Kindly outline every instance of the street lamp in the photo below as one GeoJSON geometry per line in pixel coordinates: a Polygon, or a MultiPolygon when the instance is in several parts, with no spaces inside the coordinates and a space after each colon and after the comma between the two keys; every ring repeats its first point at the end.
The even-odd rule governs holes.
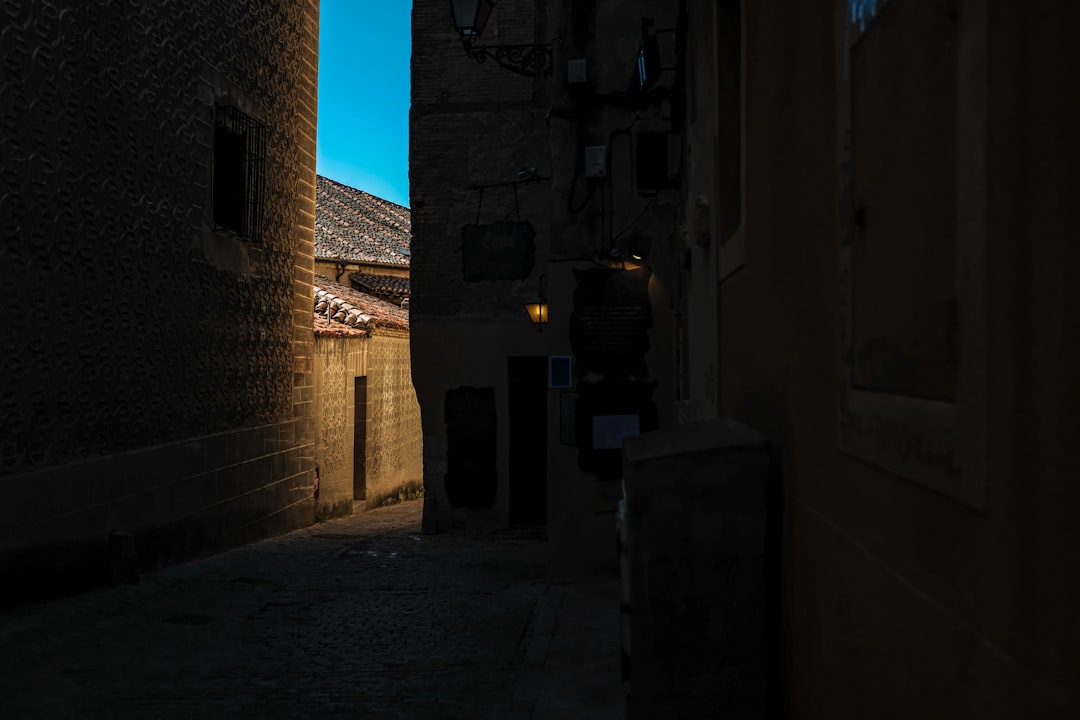
{"type": "Polygon", "coordinates": [[[462,37],[477,37],[481,34],[494,7],[494,0],[451,0],[451,7],[455,29],[462,37]]]}
{"type": "Polygon", "coordinates": [[[482,33],[494,6],[494,0],[451,0],[451,12],[455,30],[460,34],[467,57],[483,64],[489,57],[502,67],[528,77],[551,76],[553,63],[551,44],[530,45],[475,45],[475,41],[482,33]]]}
{"type": "Polygon", "coordinates": [[[546,277],[542,274],[540,277],[537,295],[523,304],[532,324],[537,325],[538,332],[542,332],[543,326],[548,323],[548,307],[547,300],[543,291],[546,277]]]}
{"type": "Polygon", "coordinates": [[[542,331],[543,327],[548,321],[548,305],[546,300],[541,294],[523,304],[526,310],[532,323],[538,326],[538,331],[542,331]]]}

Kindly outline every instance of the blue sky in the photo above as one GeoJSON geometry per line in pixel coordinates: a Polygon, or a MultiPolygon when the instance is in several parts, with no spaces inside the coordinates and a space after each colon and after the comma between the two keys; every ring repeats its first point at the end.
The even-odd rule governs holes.
{"type": "Polygon", "coordinates": [[[321,175],[399,204],[409,206],[408,175],[408,152],[409,70],[411,43],[411,0],[321,0],[320,20],[317,159],[317,172],[321,175]]]}

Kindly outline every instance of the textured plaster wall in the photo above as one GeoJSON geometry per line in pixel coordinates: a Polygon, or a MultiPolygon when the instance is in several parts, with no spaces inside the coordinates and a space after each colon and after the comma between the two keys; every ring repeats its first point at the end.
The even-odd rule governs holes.
{"type": "MultiPolygon", "coordinates": [[[[543,354],[547,352],[569,354],[568,344],[560,346],[555,323],[568,327],[565,316],[558,319],[541,334],[529,325],[523,310],[520,318],[473,323],[426,321],[420,329],[413,320],[412,339],[414,381],[423,412],[425,496],[428,506],[435,509],[442,529],[497,529],[506,525],[509,511],[508,444],[507,404],[508,400],[507,357],[543,354]],[[496,462],[498,481],[494,506],[487,510],[473,510],[449,505],[442,478],[447,470],[446,448],[447,428],[444,418],[446,390],[463,386],[494,388],[496,408],[496,462]],[[447,358],[447,347],[469,347],[483,350],[472,353],[469,362],[447,358]],[[435,371],[432,360],[452,363],[453,376],[435,371]]],[[[573,489],[574,484],[587,482],[575,465],[567,467],[562,480],[571,488],[569,497],[584,494],[581,488],[573,489]]],[[[559,481],[560,475],[552,468],[550,459],[554,444],[549,443],[549,511],[553,502],[568,496],[553,490],[553,481],[559,481]]],[[[548,438],[558,438],[557,411],[553,412],[549,403],[548,420],[548,438]]]]}
{"type": "Polygon", "coordinates": [[[355,378],[367,376],[367,434],[365,498],[368,508],[416,496],[423,490],[423,439],[420,421],[420,411],[410,374],[409,336],[382,331],[370,338],[315,337],[316,457],[320,471],[320,496],[315,510],[319,518],[351,513],[354,494],[354,438],[356,410],[355,378]]]}
{"type": "Polygon", "coordinates": [[[986,504],[976,508],[844,453],[837,443],[835,368],[837,361],[837,92],[836,21],[848,3],[803,3],[782,19],[760,3],[747,3],[748,164],[746,268],[721,285],[721,413],[741,418],[771,435],[784,468],[789,505],[786,585],[791,700],[794,716],[810,718],[1015,717],[1074,718],[1080,710],[1080,627],[1075,610],[1080,600],[1074,552],[1080,541],[1072,511],[1080,502],[1075,479],[1080,473],[1073,447],[1080,428],[1074,410],[1080,342],[1067,310],[1080,304],[1069,270],[1079,263],[1066,197],[1077,195],[1080,148],[1073,130],[1080,116],[1072,80],[1080,66],[1066,29],[1080,22],[1074,3],[990,1],[986,62],[988,138],[983,150],[987,186],[985,335],[986,381],[986,504]]]}
{"type": "MultiPolygon", "coordinates": [[[[353,263],[344,263],[345,270],[338,281],[348,285],[348,274],[354,272],[360,272],[373,275],[385,275],[401,277],[409,277],[409,267],[393,267],[382,265],[372,265],[353,263]]],[[[338,263],[317,259],[315,259],[314,272],[330,278],[337,278],[343,267],[338,263]]]]}
{"type": "Polygon", "coordinates": [[[420,421],[420,409],[412,383],[411,370],[410,341],[408,336],[383,330],[370,340],[368,374],[369,430],[367,502],[370,507],[414,497],[423,490],[423,438],[420,421]]]}
{"type": "Polygon", "coordinates": [[[5,160],[0,185],[0,327],[4,327],[0,395],[0,476],[8,490],[0,531],[4,552],[95,544],[112,528],[136,531],[144,557],[181,555],[310,522],[311,348],[310,305],[314,207],[318,2],[83,3],[49,0],[35,3],[3,2],[3,80],[0,91],[5,160]],[[249,244],[213,233],[210,205],[214,102],[232,103],[267,125],[263,241],[249,244]]]}
{"type": "Polygon", "coordinates": [[[314,341],[315,435],[315,457],[319,470],[320,486],[319,497],[316,502],[316,517],[323,518],[351,514],[354,495],[353,454],[353,442],[355,423],[355,378],[367,375],[368,339],[361,337],[350,338],[316,336],[314,341]]]}

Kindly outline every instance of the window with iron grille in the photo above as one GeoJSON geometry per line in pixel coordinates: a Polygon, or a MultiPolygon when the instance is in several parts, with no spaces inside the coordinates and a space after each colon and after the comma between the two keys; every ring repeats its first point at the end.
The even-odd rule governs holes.
{"type": "Polygon", "coordinates": [[[216,105],[214,115],[213,182],[212,189],[213,215],[215,229],[256,241],[261,239],[261,222],[264,179],[266,126],[234,107],[216,105]]]}

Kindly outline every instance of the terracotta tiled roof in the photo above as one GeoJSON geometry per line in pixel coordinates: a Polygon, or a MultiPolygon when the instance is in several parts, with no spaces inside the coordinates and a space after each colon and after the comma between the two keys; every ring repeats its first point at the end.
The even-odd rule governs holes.
{"type": "Polygon", "coordinates": [[[321,259],[337,259],[353,262],[373,262],[408,266],[411,237],[411,214],[409,209],[321,176],[317,176],[316,194],[315,257],[321,259]]]}
{"type": "Polygon", "coordinates": [[[327,277],[316,274],[314,278],[314,332],[319,335],[360,336],[368,335],[371,331],[381,327],[407,331],[409,327],[409,311],[394,304],[332,281],[327,277]]]}
{"type": "Polygon", "coordinates": [[[404,297],[410,297],[410,279],[406,277],[373,274],[369,273],[356,272],[349,275],[352,286],[359,291],[371,294],[398,305],[404,297]]]}

